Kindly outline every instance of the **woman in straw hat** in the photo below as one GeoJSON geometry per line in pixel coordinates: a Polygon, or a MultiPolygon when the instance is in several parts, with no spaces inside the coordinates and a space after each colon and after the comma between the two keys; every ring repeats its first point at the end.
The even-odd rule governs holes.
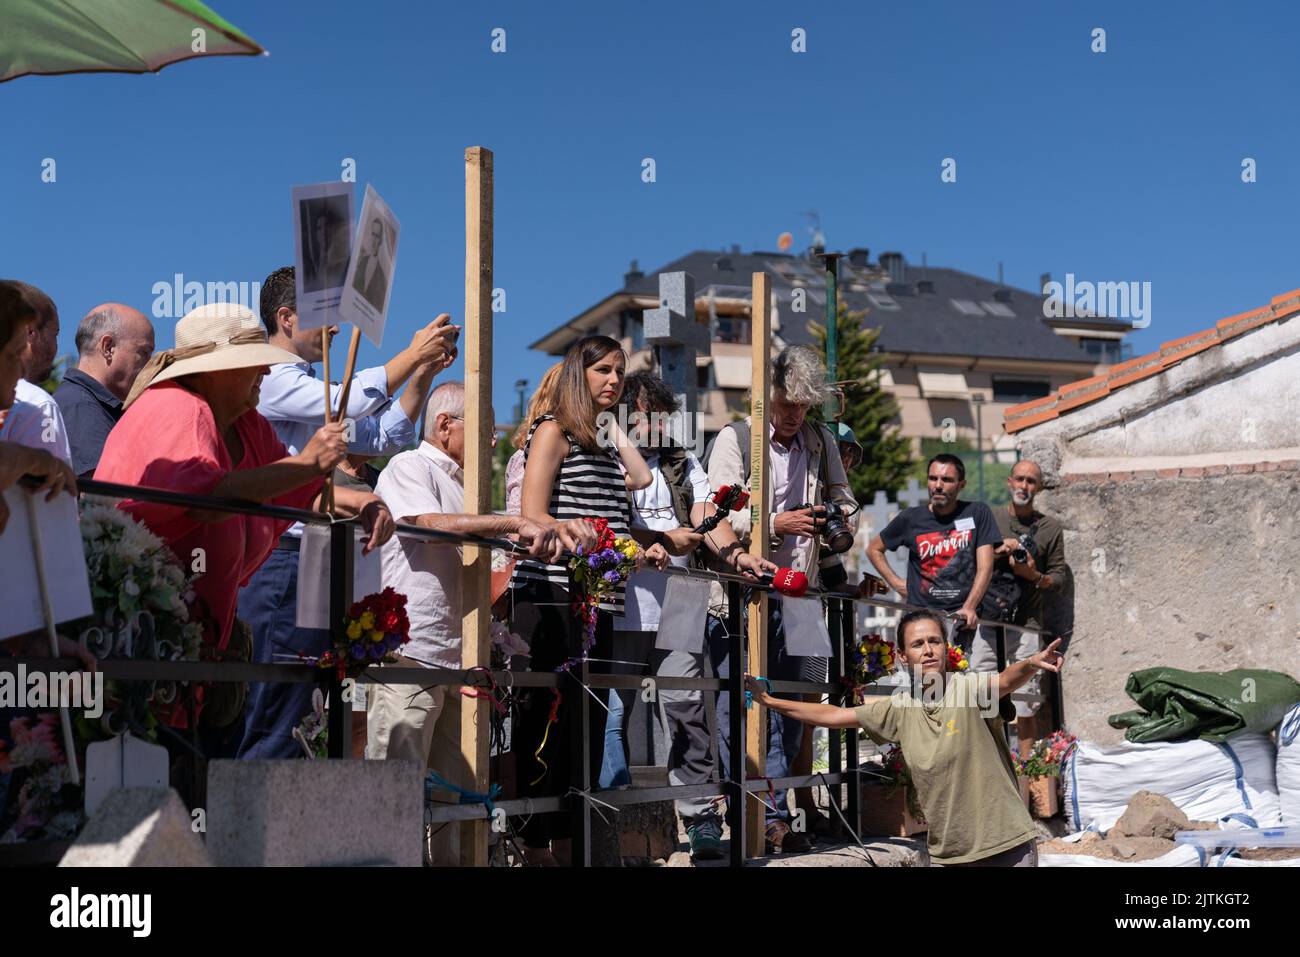
{"type": "MultiPolygon", "coordinates": [[[[125,402],[123,415],[110,434],[94,477],[99,480],[297,508],[315,508],[324,478],[348,452],[342,422],[322,426],[299,454],[290,456],[266,419],[256,411],[261,381],[272,363],[297,361],[297,357],[269,344],[260,319],[248,308],[232,303],[212,303],[193,310],[176,324],[176,348],[156,354],[141,372],[125,402]]],[[[216,624],[211,642],[222,652],[230,641],[238,589],[266,559],[290,521],[124,499],[117,503],[161,537],[185,564],[203,569],[194,586],[216,624]]],[[[385,542],[394,532],[393,517],[374,493],[338,487],[333,495],[338,514],[359,516],[370,533],[366,553],[385,542]]]]}

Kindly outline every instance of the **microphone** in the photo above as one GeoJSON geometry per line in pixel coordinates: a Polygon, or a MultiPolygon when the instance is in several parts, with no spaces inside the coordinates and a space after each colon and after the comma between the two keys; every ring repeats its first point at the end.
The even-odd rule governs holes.
{"type": "Polygon", "coordinates": [[[692,531],[697,534],[706,534],[716,528],[729,512],[743,508],[748,504],[749,494],[742,485],[725,485],[715,492],[711,500],[718,510],[692,531]]]}
{"type": "Polygon", "coordinates": [[[779,568],[774,576],[764,576],[763,582],[779,593],[793,597],[803,597],[808,590],[809,584],[808,575],[790,568],[779,568]]]}

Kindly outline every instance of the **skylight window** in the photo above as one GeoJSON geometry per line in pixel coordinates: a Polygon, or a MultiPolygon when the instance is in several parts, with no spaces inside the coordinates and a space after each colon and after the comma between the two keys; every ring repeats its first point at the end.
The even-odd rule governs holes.
{"type": "Polygon", "coordinates": [[[1010,307],[1003,303],[986,301],[980,303],[987,312],[992,315],[1001,317],[1014,318],[1016,314],[1010,307]]]}
{"type": "Polygon", "coordinates": [[[956,310],[966,315],[979,316],[985,315],[978,304],[973,301],[965,299],[950,299],[950,302],[956,310]]]}

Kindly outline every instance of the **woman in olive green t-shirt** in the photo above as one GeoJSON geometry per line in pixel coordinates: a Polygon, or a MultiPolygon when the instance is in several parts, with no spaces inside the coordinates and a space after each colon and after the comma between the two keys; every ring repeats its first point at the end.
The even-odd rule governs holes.
{"type": "Polygon", "coordinates": [[[929,826],[928,847],[933,865],[1036,866],[1035,827],[1022,801],[998,716],[998,699],[1015,691],[1032,677],[1036,669],[1059,672],[1063,657],[1057,650],[1059,639],[1037,654],[1007,667],[1002,673],[947,674],[947,649],[942,619],[932,612],[911,612],[900,621],[898,632],[903,658],[914,677],[913,687],[875,698],[855,709],[774,698],[754,677],[746,675],[746,686],[760,705],[811,725],[833,728],[862,727],[876,743],[897,742],[903,750],[922,811],[929,826]]]}

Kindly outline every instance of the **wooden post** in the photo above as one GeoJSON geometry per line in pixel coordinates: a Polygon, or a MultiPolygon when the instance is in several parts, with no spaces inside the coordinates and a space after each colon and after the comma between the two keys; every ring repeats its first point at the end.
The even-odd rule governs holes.
{"type": "MultiPolygon", "coordinates": [[[[320,331],[321,335],[325,414],[323,424],[328,425],[332,420],[332,403],[330,365],[330,339],[327,326],[323,326],[320,331]]],[[[321,511],[328,513],[333,512],[333,472],[326,476],[321,498],[321,511]]]]}
{"type": "MultiPolygon", "coordinates": [[[[769,278],[765,272],[754,272],[752,278],[751,347],[752,376],[751,395],[751,470],[749,480],[751,519],[750,553],[766,558],[771,530],[768,506],[769,472],[768,447],[768,411],[771,391],[770,330],[771,319],[769,278]]],[[[752,594],[748,607],[748,669],[751,674],[767,675],[768,592],[755,590],[752,594]]],[[[746,739],[747,778],[765,777],[767,712],[757,704],[748,715],[746,739]]],[[[756,803],[746,806],[745,822],[747,857],[759,857],[765,854],[765,809],[756,803]]]]}
{"type": "Polygon", "coordinates": [[[347,404],[349,400],[351,383],[354,375],[361,332],[355,324],[352,331],[344,374],[341,380],[341,392],[338,413],[333,421],[344,421],[347,417],[346,412],[347,404]]]}
{"type": "MultiPolygon", "coordinates": [[[[491,459],[494,424],[492,409],[492,311],[494,174],[492,151],[482,147],[471,147],[465,150],[466,187],[465,362],[465,514],[491,514],[491,459]]],[[[490,667],[490,591],[491,549],[464,545],[462,657],[462,668],[490,667]]],[[[461,698],[461,740],[462,762],[466,777],[461,786],[478,794],[489,790],[489,706],[485,698],[461,698]]],[[[467,866],[487,866],[489,823],[483,819],[463,823],[461,835],[461,863],[467,866]]],[[[448,693],[460,693],[453,686],[448,693]]]]}

